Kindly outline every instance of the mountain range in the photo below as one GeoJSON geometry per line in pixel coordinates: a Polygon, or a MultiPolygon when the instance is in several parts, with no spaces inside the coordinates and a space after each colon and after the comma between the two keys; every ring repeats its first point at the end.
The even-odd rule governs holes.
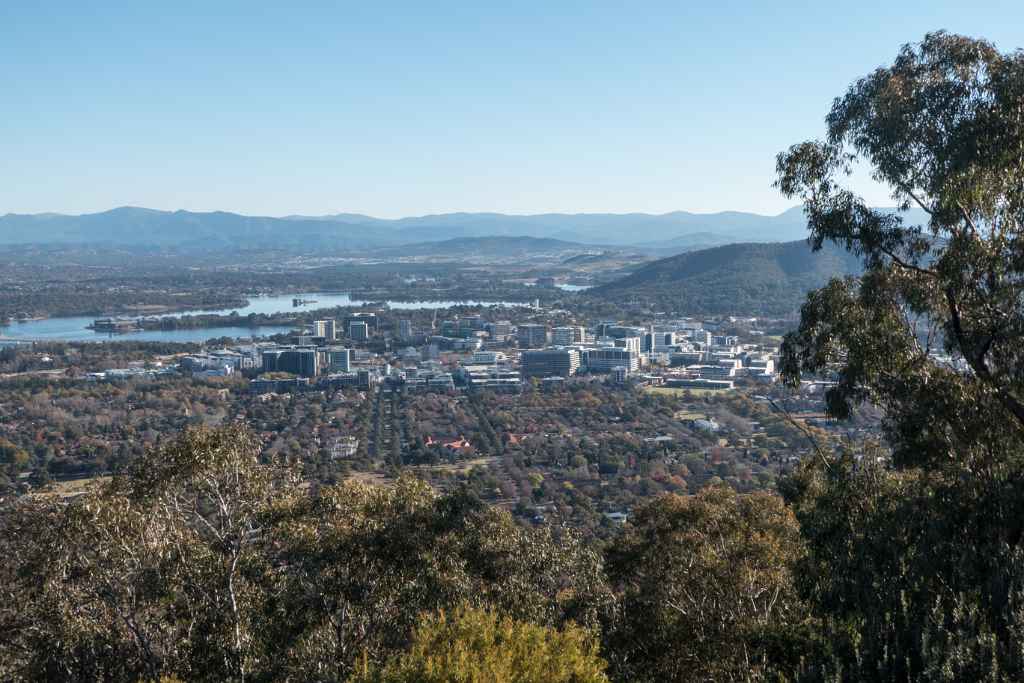
{"type": "Polygon", "coordinates": [[[512,215],[493,213],[455,213],[395,219],[383,219],[357,214],[276,217],[248,216],[226,212],[163,211],[132,207],[123,207],[99,213],[77,215],[53,214],[7,214],[0,217],[0,244],[102,244],[122,246],[195,248],[199,249],[264,248],[356,250],[473,237],[506,237],[521,236],[554,239],[591,245],[642,246],[654,251],[676,251],[742,241],[773,242],[800,239],[806,231],[802,210],[792,209],[773,217],[732,211],[709,214],[699,214],[680,211],[666,214],[558,214],[512,215]]]}

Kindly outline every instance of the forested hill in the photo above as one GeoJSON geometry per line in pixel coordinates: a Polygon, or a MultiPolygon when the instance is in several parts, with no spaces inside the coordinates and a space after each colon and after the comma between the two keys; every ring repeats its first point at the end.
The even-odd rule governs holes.
{"type": "Polygon", "coordinates": [[[749,243],[733,244],[680,254],[649,263],[627,276],[592,290],[586,295],[616,302],[645,301],[660,310],[682,313],[730,313],[760,315],[786,315],[797,311],[809,290],[821,286],[832,277],[857,273],[860,269],[859,260],[839,248],[829,245],[814,253],[804,240],[784,243],[749,243]]]}

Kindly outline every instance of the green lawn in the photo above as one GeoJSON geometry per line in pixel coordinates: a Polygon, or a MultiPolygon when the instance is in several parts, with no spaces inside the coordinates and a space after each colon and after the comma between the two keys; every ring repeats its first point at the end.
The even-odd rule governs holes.
{"type": "Polygon", "coordinates": [[[655,387],[645,387],[646,392],[651,394],[662,395],[681,396],[687,393],[694,396],[699,396],[729,393],[736,390],[689,388],[655,387]]]}

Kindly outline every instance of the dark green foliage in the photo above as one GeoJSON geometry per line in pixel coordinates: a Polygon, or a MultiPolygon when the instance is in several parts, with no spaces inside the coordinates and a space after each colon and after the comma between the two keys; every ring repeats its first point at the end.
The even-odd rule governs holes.
{"type": "Polygon", "coordinates": [[[834,652],[810,669],[815,677],[831,680],[1019,680],[1024,674],[1022,604],[1024,541],[1024,226],[1024,53],[1002,54],[986,42],[938,32],[902,50],[894,64],[860,80],[832,107],[825,141],[799,144],[778,157],[779,185],[785,194],[803,199],[814,248],[836,243],[861,258],[866,269],[861,279],[836,280],[807,298],[799,329],[785,338],[783,369],[791,384],[810,373],[834,377],[838,384],[828,393],[827,408],[834,416],[845,417],[866,401],[885,408],[884,430],[893,452],[856,459],[841,455],[808,463],[786,486],[809,550],[798,574],[801,591],[822,620],[824,636],[834,652]],[[927,215],[921,225],[870,209],[843,185],[853,161],[865,162],[903,208],[917,207],[927,215]]]}
{"type": "Polygon", "coordinates": [[[588,292],[586,297],[605,298],[618,302],[642,300],[661,310],[683,313],[738,313],[772,315],[789,315],[796,312],[806,292],[825,283],[832,276],[860,272],[859,262],[841,249],[831,248],[814,253],[803,241],[766,244],[734,244],[681,254],[650,263],[628,276],[588,292]]]}
{"type": "Polygon", "coordinates": [[[350,485],[328,490],[302,504],[296,519],[285,528],[279,543],[289,569],[268,607],[276,614],[266,636],[271,647],[281,648],[275,675],[296,677],[345,676],[357,657],[367,652],[372,661],[404,646],[421,613],[467,604],[497,609],[503,614],[535,623],[557,625],[569,620],[592,627],[611,597],[604,585],[597,556],[568,531],[555,538],[550,529],[532,530],[514,526],[509,516],[460,493],[438,498],[424,483],[402,478],[394,488],[365,488],[350,485]],[[320,662],[318,675],[310,667],[310,661],[320,662]]]}
{"type": "Polygon", "coordinates": [[[739,495],[725,486],[707,488],[692,497],[664,496],[638,510],[629,529],[608,549],[608,574],[613,586],[620,591],[616,621],[606,632],[607,652],[617,681],[761,680],[781,671],[796,670],[808,648],[805,605],[797,597],[793,583],[793,568],[803,552],[795,519],[779,498],[767,494],[739,495]]]}
{"type": "Polygon", "coordinates": [[[847,680],[1017,680],[1024,671],[1024,624],[1021,610],[1024,587],[1024,557],[1020,545],[1020,520],[1024,511],[1024,477],[1018,467],[995,477],[953,480],[915,469],[893,473],[877,465],[854,466],[850,459],[833,460],[828,471],[810,463],[790,483],[802,534],[810,551],[796,570],[798,588],[822,619],[823,636],[834,646],[834,656],[811,668],[822,677],[843,672],[847,680]]]}

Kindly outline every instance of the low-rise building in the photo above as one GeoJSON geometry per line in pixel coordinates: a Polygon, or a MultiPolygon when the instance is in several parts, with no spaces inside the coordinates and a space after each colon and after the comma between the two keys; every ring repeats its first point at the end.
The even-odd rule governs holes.
{"type": "Polygon", "coordinates": [[[494,351],[476,351],[473,355],[467,365],[496,365],[506,363],[508,359],[505,353],[494,351]]]}
{"type": "Polygon", "coordinates": [[[736,367],[733,365],[693,365],[686,368],[691,375],[707,380],[730,380],[736,376],[736,367]]]}
{"type": "Polygon", "coordinates": [[[546,346],[548,342],[548,329],[547,325],[537,324],[522,324],[517,327],[517,340],[520,348],[537,349],[546,346]]]}
{"type": "Polygon", "coordinates": [[[518,392],[522,386],[522,381],[519,372],[506,366],[486,365],[463,366],[459,371],[460,376],[471,389],[480,390],[518,392]]]}
{"type": "Polygon", "coordinates": [[[640,367],[639,353],[627,348],[613,347],[605,347],[586,350],[584,354],[584,363],[589,371],[601,373],[610,372],[617,367],[623,367],[629,372],[637,372],[640,367]]]}
{"type": "Polygon", "coordinates": [[[558,346],[571,346],[584,343],[585,339],[585,331],[583,327],[577,326],[554,327],[551,336],[551,344],[558,346]]]}
{"type": "Polygon", "coordinates": [[[569,377],[576,374],[580,367],[580,359],[579,352],[574,349],[547,349],[524,351],[520,357],[520,366],[522,373],[525,377],[548,377],[552,376],[569,377]]]}
{"type": "Polygon", "coordinates": [[[251,392],[255,394],[285,393],[308,390],[310,383],[309,378],[303,377],[297,377],[286,379],[256,379],[251,381],[249,387],[251,392]]]}

